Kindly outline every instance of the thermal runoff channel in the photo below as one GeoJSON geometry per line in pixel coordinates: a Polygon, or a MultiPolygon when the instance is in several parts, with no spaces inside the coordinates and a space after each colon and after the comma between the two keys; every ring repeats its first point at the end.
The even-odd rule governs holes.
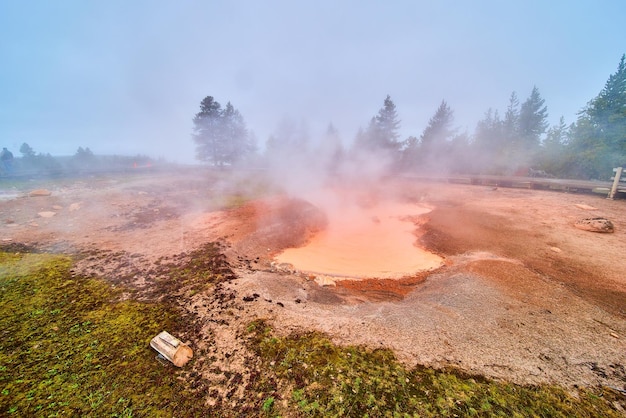
{"type": "Polygon", "coordinates": [[[399,278],[413,275],[419,272],[436,268],[442,264],[442,258],[436,255],[419,248],[415,244],[417,227],[415,221],[421,215],[428,213],[431,209],[415,204],[390,200],[376,201],[372,199],[353,199],[326,192],[321,200],[319,195],[312,199],[320,207],[325,210],[328,220],[327,228],[319,232],[303,247],[286,249],[276,257],[278,262],[291,264],[298,270],[312,274],[351,279],[380,278],[399,278]]]}

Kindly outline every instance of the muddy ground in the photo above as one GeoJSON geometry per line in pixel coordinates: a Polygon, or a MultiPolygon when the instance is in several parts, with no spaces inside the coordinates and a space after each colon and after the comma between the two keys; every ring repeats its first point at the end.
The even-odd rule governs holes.
{"type": "Polygon", "coordinates": [[[443,268],[395,280],[338,281],[335,286],[320,286],[311,275],[276,266],[272,257],[286,247],[302,245],[324,226],[324,215],[310,203],[283,195],[257,181],[236,175],[195,170],[0,184],[0,246],[17,249],[24,245],[43,251],[65,252],[77,255],[76,273],[99,277],[128,289],[127,298],[171,301],[188,317],[189,329],[179,331],[197,353],[185,372],[192,385],[206,391],[210,399],[240,397],[256,361],[243,342],[246,326],[255,319],[264,318],[280,333],[308,330],[324,331],[337,343],[391,348],[406,365],[453,366],[469,372],[523,384],[552,383],[567,386],[607,385],[623,391],[626,386],[626,200],[608,200],[600,195],[567,194],[562,192],[392,180],[372,192],[376,199],[393,197],[428,205],[433,211],[416,219],[416,244],[444,257],[443,268]],[[168,284],[161,265],[186,261],[193,252],[212,242],[219,243],[225,280],[217,286],[192,289],[168,284]],[[591,217],[606,217],[614,223],[615,233],[594,233],[574,228],[575,221],[591,217]],[[28,192],[43,188],[51,194],[32,196],[28,192]]]}

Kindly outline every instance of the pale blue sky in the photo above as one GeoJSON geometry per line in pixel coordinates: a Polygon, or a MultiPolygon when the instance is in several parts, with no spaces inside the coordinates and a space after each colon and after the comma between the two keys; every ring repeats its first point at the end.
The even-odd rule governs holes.
{"type": "Polygon", "coordinates": [[[347,143],[376,113],[389,93],[402,121],[401,138],[420,134],[443,98],[454,111],[456,125],[471,132],[489,107],[504,111],[513,90],[523,102],[536,84],[548,107],[551,124],[563,116],[568,124],[575,121],[576,113],[599,92],[626,50],[626,0],[555,1],[535,0],[513,1],[318,1],[170,1],[0,0],[0,145],[9,147],[17,156],[20,143],[28,142],[37,152],[71,156],[79,146],[88,146],[96,153],[143,154],[193,162],[192,119],[203,97],[210,95],[224,105],[231,100],[262,144],[284,117],[306,122],[312,137],[317,137],[331,121],[347,143]]]}

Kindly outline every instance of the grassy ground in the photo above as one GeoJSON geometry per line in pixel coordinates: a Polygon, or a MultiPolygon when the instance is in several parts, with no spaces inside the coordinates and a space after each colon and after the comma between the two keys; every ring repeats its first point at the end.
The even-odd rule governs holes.
{"type": "MultiPolygon", "coordinates": [[[[116,417],[147,416],[240,416],[242,410],[229,410],[226,399],[217,410],[204,406],[205,393],[191,390],[180,378],[180,371],[155,359],[155,352],[149,348],[149,340],[164,328],[175,334],[182,322],[171,306],[118,299],[121,291],[100,280],[74,276],[71,271],[72,261],[70,257],[14,251],[0,253],[0,416],[105,416],[116,417]]],[[[466,375],[453,371],[438,371],[424,368],[408,369],[398,362],[390,351],[335,346],[321,333],[308,333],[279,338],[266,323],[260,320],[250,324],[247,335],[249,347],[259,358],[261,370],[246,388],[251,407],[246,414],[265,416],[522,416],[553,417],[564,416],[622,416],[613,406],[625,400],[613,392],[604,389],[582,390],[575,396],[557,387],[524,387],[466,375]]],[[[212,264],[199,253],[185,266],[169,269],[168,273],[182,280],[209,280],[197,271],[210,269],[212,264]]],[[[217,254],[208,250],[206,257],[213,259],[217,254]]]]}
{"type": "Polygon", "coordinates": [[[391,351],[382,349],[372,351],[361,347],[339,347],[332,344],[323,334],[311,333],[277,338],[262,320],[250,325],[251,344],[271,372],[260,379],[258,387],[267,391],[261,409],[269,415],[278,415],[289,410],[288,415],[321,416],[376,416],[402,417],[407,416],[434,417],[477,416],[528,417],[607,417],[623,415],[611,406],[615,403],[624,403],[624,398],[611,391],[603,389],[581,390],[575,396],[558,387],[546,386],[521,386],[468,375],[455,370],[439,371],[421,367],[409,370],[398,362],[391,351]]]}
{"type": "Polygon", "coordinates": [[[116,301],[117,291],[102,281],[71,276],[69,258],[55,255],[22,253],[0,253],[0,400],[0,415],[33,416],[170,416],[177,410],[198,411],[202,410],[202,402],[188,393],[176,376],[173,366],[164,366],[155,360],[155,352],[148,348],[150,339],[163,329],[176,331],[176,319],[163,306],[129,301],[116,301]]]}

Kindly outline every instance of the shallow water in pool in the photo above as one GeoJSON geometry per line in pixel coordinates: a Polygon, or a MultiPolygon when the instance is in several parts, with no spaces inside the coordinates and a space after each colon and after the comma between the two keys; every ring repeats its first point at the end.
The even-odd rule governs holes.
{"type": "Polygon", "coordinates": [[[278,262],[291,264],[299,271],[338,277],[357,278],[398,278],[439,267],[442,263],[442,258],[416,246],[415,223],[409,218],[428,213],[430,209],[414,204],[389,201],[366,206],[355,204],[344,204],[340,210],[328,211],[328,225],[326,229],[316,234],[306,246],[287,249],[276,257],[278,262]]]}

